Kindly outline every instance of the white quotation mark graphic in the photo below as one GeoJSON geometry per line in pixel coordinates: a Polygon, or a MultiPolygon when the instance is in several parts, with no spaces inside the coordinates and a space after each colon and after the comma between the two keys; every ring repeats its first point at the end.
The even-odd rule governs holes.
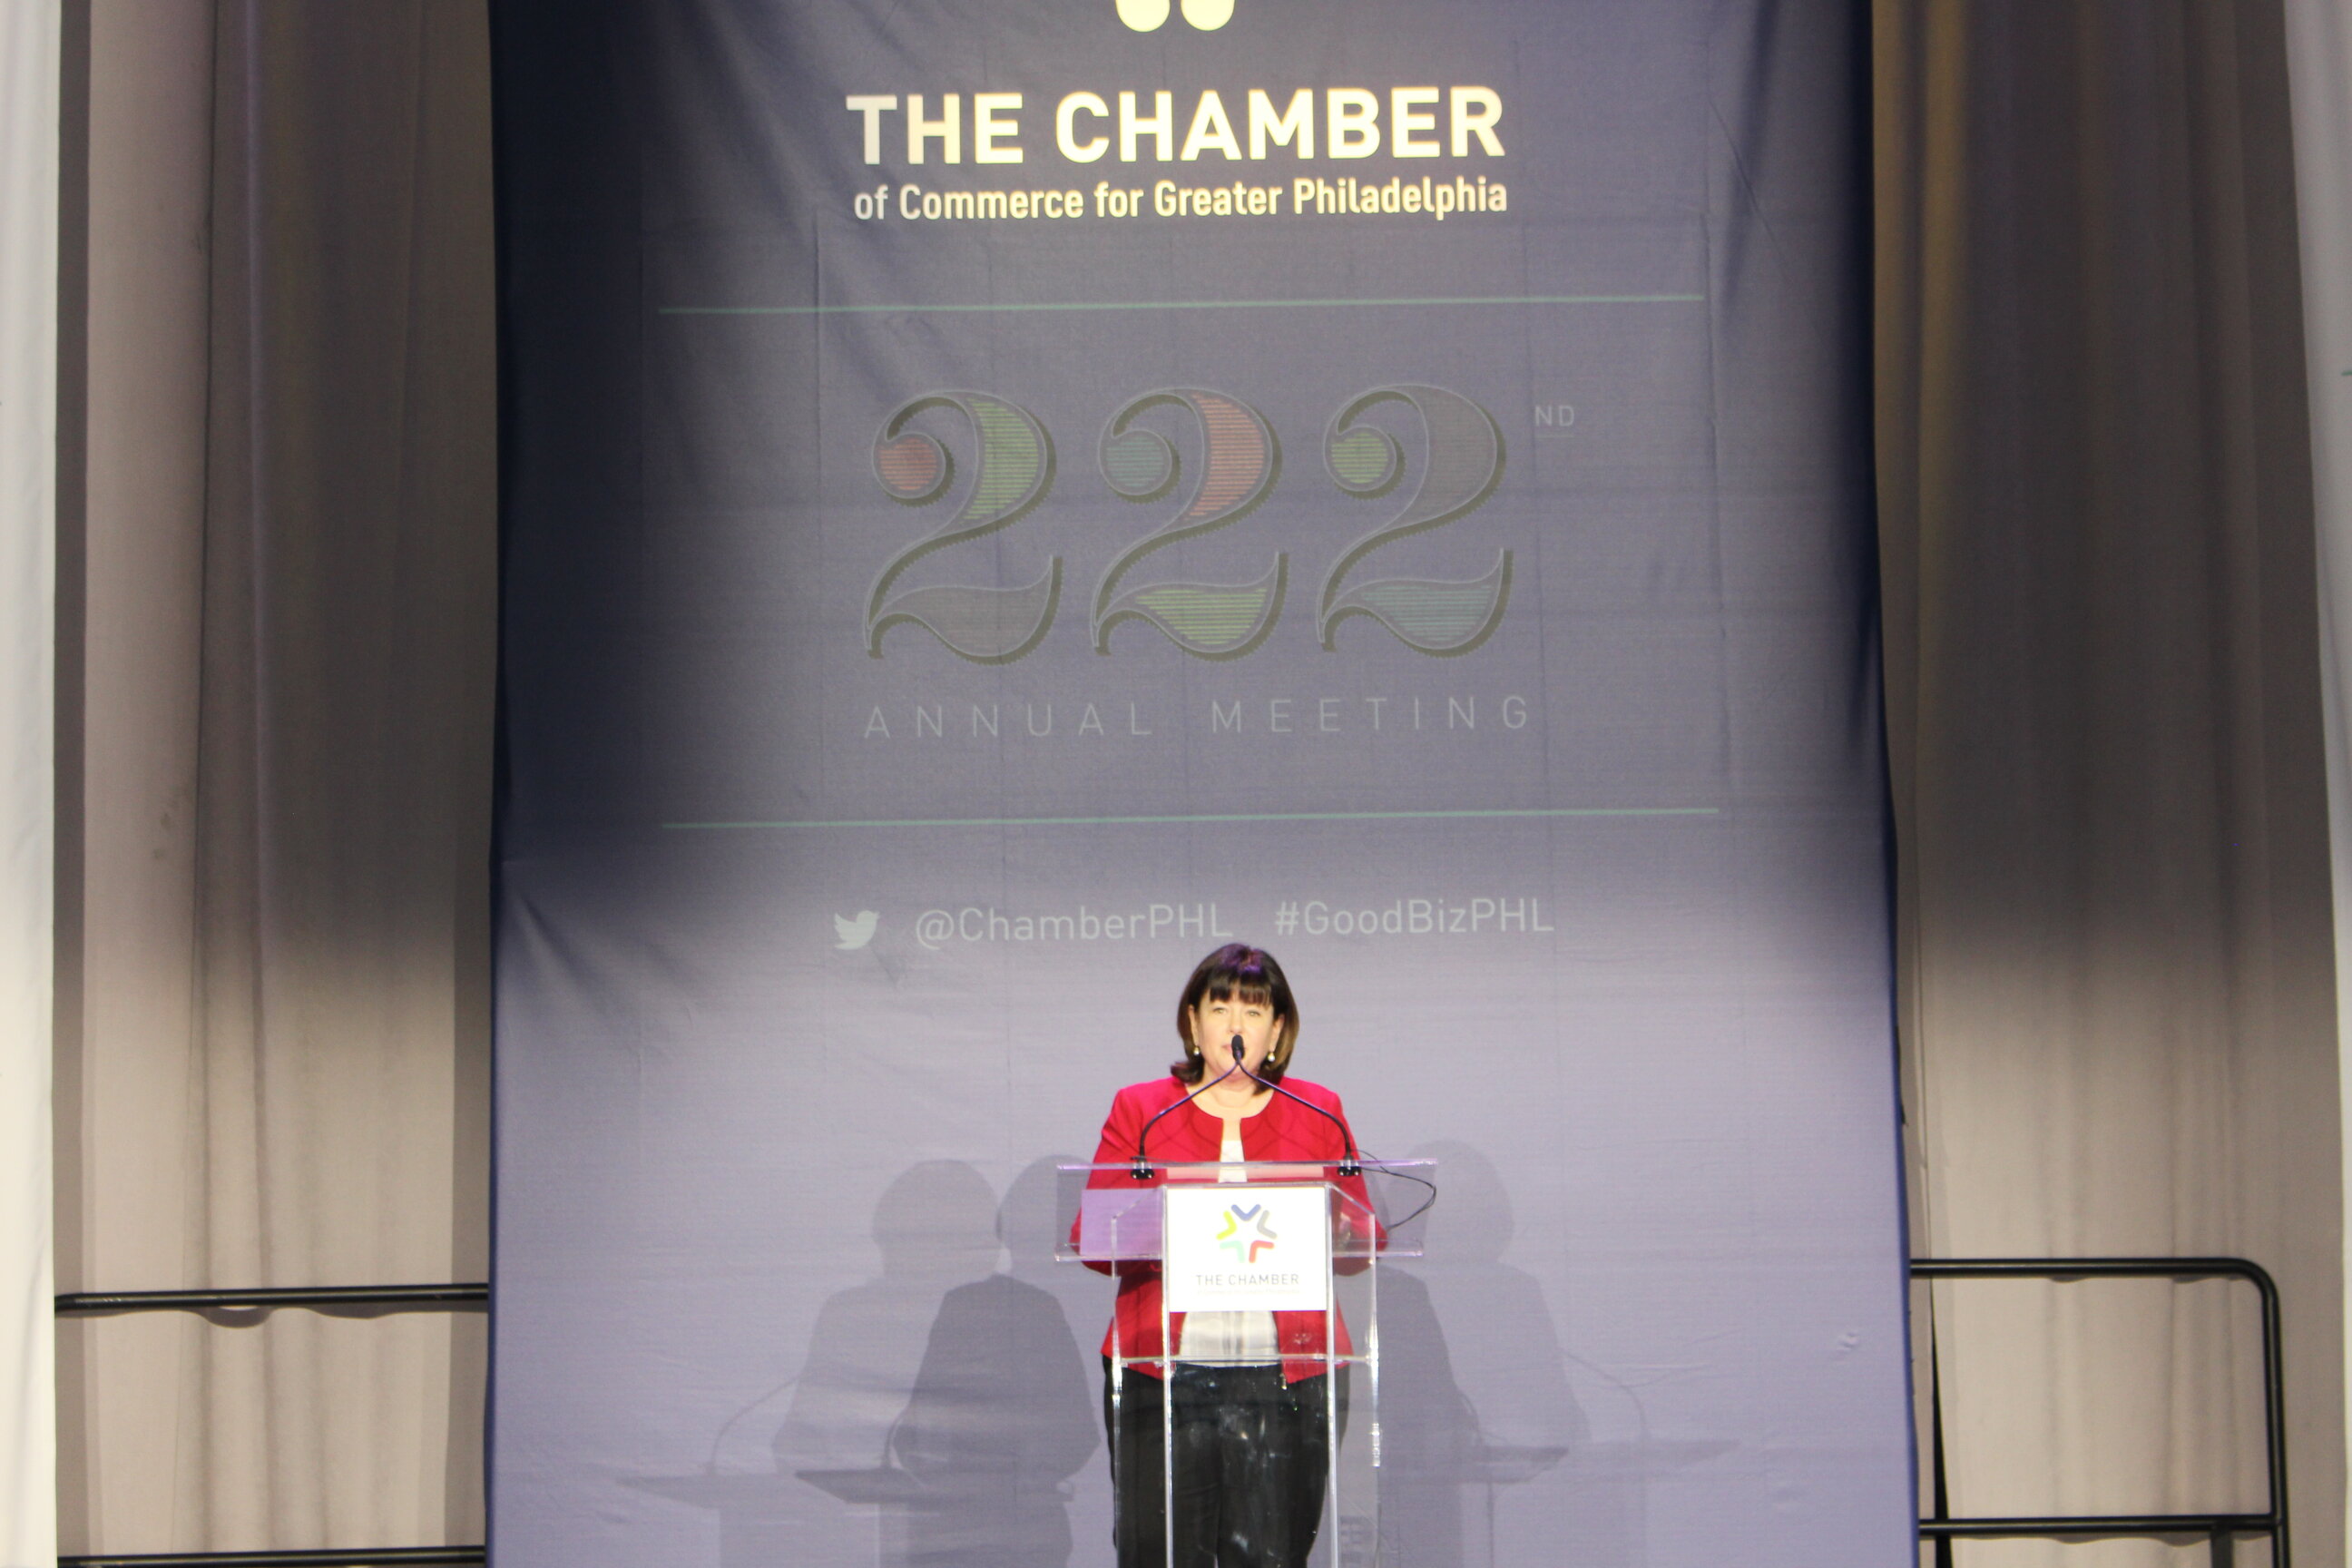
{"type": "Polygon", "coordinates": [[[869,910],[858,911],[854,918],[833,915],[832,920],[837,936],[836,950],[860,950],[871,942],[878,926],[878,912],[869,910]]]}
{"type": "MultiPolygon", "coordinates": [[[[1119,19],[1131,29],[1142,32],[1153,31],[1165,24],[1171,10],[1170,0],[1115,0],[1119,19]]],[[[1226,24],[1233,15],[1235,0],[1181,0],[1181,12],[1188,23],[1199,30],[1215,30],[1226,24]]]]}

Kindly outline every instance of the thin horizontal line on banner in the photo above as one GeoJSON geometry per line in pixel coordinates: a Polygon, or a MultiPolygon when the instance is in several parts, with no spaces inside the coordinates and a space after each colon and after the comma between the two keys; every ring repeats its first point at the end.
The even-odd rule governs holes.
{"type": "Polygon", "coordinates": [[[1025,303],[861,304],[795,306],[656,306],[658,315],[822,315],[866,313],[1018,312],[1489,305],[1521,306],[1705,302],[1703,294],[1603,295],[1502,297],[1433,297],[1379,299],[1317,299],[1241,300],[1087,301],[1025,303]]]}
{"type": "Polygon", "coordinates": [[[989,827],[1064,826],[1122,826],[1298,822],[1336,822],[1454,819],[1706,816],[1719,816],[1719,807],[1597,808],[1559,808],[1079,816],[950,819],[831,819],[664,823],[665,831],[704,831],[816,828],[927,827],[989,827]]]}

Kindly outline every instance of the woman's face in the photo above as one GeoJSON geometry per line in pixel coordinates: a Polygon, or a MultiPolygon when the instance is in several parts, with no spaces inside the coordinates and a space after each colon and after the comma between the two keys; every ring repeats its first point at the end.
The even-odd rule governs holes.
{"type": "Polygon", "coordinates": [[[1279,1037],[1281,1019],[1267,1002],[1245,1002],[1237,994],[1222,1000],[1207,994],[1192,1011],[1193,1037],[1203,1057],[1209,1079],[1214,1079],[1233,1067],[1232,1043],[1236,1034],[1242,1037],[1244,1065],[1250,1073],[1257,1073],[1279,1037]]]}

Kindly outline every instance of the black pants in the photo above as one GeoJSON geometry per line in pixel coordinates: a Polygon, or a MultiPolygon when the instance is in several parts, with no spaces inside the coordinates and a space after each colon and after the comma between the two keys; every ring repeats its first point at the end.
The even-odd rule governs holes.
{"type": "MultiPolygon", "coordinates": [[[[1162,1458],[1162,1399],[1173,1396],[1170,1425],[1174,1451],[1174,1568],[1305,1568],[1322,1515],[1330,1449],[1329,1376],[1317,1375],[1286,1385],[1280,1366],[1177,1366],[1170,1391],[1158,1379],[1130,1371],[1114,1407],[1110,1363],[1105,1359],[1104,1409],[1115,1492],[1115,1535],[1119,1568],[1163,1568],[1167,1563],[1162,1458]]],[[[1343,1429],[1348,1410],[1345,1369],[1338,1379],[1339,1419],[1343,1429]]]]}

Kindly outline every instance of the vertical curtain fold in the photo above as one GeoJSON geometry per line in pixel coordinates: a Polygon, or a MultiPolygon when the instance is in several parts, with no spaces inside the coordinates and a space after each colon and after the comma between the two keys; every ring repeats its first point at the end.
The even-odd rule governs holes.
{"type": "MultiPolygon", "coordinates": [[[[2286,0],[2309,410],[2319,560],[2322,663],[2338,975],[2352,973],[2352,287],[2345,275],[2352,252],[2352,5],[2344,0],[2286,0]]],[[[2338,987],[2338,1063],[2352,1054],[2352,988],[2338,987]]],[[[2352,1193],[2352,1167],[2342,1177],[2342,1190],[2352,1193]]]]}
{"type": "Polygon", "coordinates": [[[53,613],[58,198],[60,19],[53,6],[17,5],[0,13],[0,1563],[11,1568],[54,1561],[56,1454],[52,1317],[51,1046],[53,613]]]}
{"type": "MultiPolygon", "coordinates": [[[[91,14],[89,480],[79,1157],[68,1181],[82,1289],[399,1282],[482,1277],[483,1150],[462,1145],[459,1100],[482,1084],[495,526],[495,419],[486,20],[478,0],[322,6],[276,0],[94,0],[91,14]]],[[[399,1545],[479,1539],[480,1318],[278,1312],[263,1321],[142,1317],[76,1323],[69,1331],[87,1455],[65,1526],[70,1547],[104,1552],[399,1545]]]]}
{"type": "MultiPolygon", "coordinates": [[[[1927,1189],[1917,1250],[1948,1256],[2243,1254],[2271,1268],[2284,1290],[2296,1548],[2305,1562],[2336,1560],[2343,1545],[2339,1168],[2329,886],[2284,30],[2276,1],[2032,5],[1877,0],[1878,437],[1890,721],[1900,864],[1901,1020],[1927,1189]]],[[[1932,1316],[1951,1505],[1960,1515],[2253,1510],[2263,1502],[2254,1315],[2226,1286],[1939,1287],[1932,1316]]],[[[1964,1548],[1971,1562],[2056,1561],[2056,1545],[2019,1542],[1964,1548]]],[[[2160,1561],[2158,1543],[2065,1548],[2101,1562],[2160,1561]]]]}

